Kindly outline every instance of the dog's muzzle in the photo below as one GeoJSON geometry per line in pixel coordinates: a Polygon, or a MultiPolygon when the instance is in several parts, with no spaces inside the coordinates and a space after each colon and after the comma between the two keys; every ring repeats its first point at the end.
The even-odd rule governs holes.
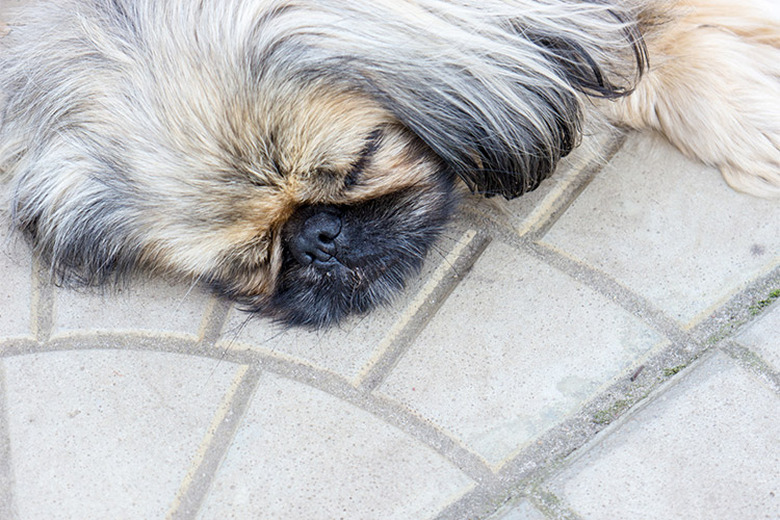
{"type": "Polygon", "coordinates": [[[275,292],[256,309],[286,324],[317,327],[337,322],[347,315],[364,313],[377,305],[390,301],[393,295],[403,288],[408,277],[418,271],[428,250],[439,235],[450,214],[454,201],[453,189],[447,178],[442,177],[441,183],[425,190],[410,189],[357,203],[341,205],[319,204],[299,207],[283,226],[281,233],[284,252],[275,292]]]}

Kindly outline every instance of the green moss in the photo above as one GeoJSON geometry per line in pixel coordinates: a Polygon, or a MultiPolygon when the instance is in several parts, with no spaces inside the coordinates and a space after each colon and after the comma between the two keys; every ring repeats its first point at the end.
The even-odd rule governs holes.
{"type": "Polygon", "coordinates": [[[767,298],[757,302],[749,308],[751,315],[755,316],[761,313],[764,309],[772,304],[776,300],[780,297],[780,288],[771,292],[767,298]]]}
{"type": "Polygon", "coordinates": [[[673,376],[685,368],[688,365],[677,365],[677,366],[670,368],[666,368],[663,372],[664,376],[669,377],[673,376]]]}
{"type": "Polygon", "coordinates": [[[729,336],[740,327],[746,323],[750,318],[760,314],[780,297],[780,289],[774,289],[766,298],[756,302],[748,308],[748,316],[731,316],[728,320],[717,332],[713,334],[706,340],[706,344],[710,346],[719,342],[729,336]]]}
{"type": "Polygon", "coordinates": [[[609,407],[594,414],[593,421],[597,424],[607,424],[617,417],[631,406],[632,402],[629,400],[618,400],[609,407]]]}

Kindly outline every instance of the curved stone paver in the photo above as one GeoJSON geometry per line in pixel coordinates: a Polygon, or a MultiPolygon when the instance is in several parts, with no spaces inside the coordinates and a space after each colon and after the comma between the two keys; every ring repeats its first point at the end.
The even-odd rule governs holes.
{"type": "Polygon", "coordinates": [[[370,519],[404,519],[430,517],[474,485],[471,480],[427,447],[373,416],[315,389],[272,375],[263,375],[242,423],[216,477],[199,518],[206,519],[280,518],[311,519],[353,518],[370,519]]]}
{"type": "Polygon", "coordinates": [[[381,309],[376,317],[369,320],[354,318],[336,328],[320,331],[286,330],[266,319],[255,319],[234,308],[228,320],[218,347],[235,351],[247,351],[282,357],[332,372],[348,378],[354,378],[360,370],[374,355],[378,344],[397,318],[397,312],[392,309],[381,309]]]}
{"type": "Polygon", "coordinates": [[[237,364],[175,354],[148,352],[87,350],[78,352],[69,351],[9,357],[1,361],[5,372],[6,405],[16,511],[21,519],[46,518],[98,519],[113,518],[161,518],[167,513],[222,400],[237,372],[237,364]]]}
{"type": "Polygon", "coordinates": [[[379,391],[404,403],[453,434],[494,466],[498,466],[519,448],[561,421],[645,353],[663,342],[663,337],[620,308],[575,280],[534,258],[498,243],[487,250],[467,278],[454,292],[379,391]]]}
{"type": "Polygon", "coordinates": [[[68,288],[54,289],[54,314],[52,336],[65,336],[86,331],[167,333],[193,338],[199,336],[201,325],[201,317],[212,299],[202,288],[168,283],[158,280],[151,281],[136,279],[117,287],[68,288]]]}

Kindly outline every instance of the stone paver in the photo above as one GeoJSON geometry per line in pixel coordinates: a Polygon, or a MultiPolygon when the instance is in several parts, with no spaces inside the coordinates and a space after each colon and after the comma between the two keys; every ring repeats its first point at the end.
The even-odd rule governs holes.
{"type": "Polygon", "coordinates": [[[0,274],[0,329],[2,337],[23,337],[31,335],[32,301],[32,263],[27,246],[19,235],[10,233],[10,223],[6,212],[0,210],[0,274]]]}
{"type": "Polygon", "coordinates": [[[569,155],[561,160],[554,175],[544,180],[537,189],[508,204],[498,201],[497,207],[490,211],[491,205],[483,200],[478,200],[469,208],[474,212],[495,221],[521,235],[534,231],[551,213],[561,210],[566,200],[566,194],[577,189],[606,163],[605,156],[615,152],[620,143],[619,134],[602,128],[586,129],[582,144],[569,155]]]}
{"type": "Polygon", "coordinates": [[[361,317],[351,319],[338,327],[322,331],[286,330],[264,319],[253,319],[243,312],[235,310],[231,313],[219,348],[227,348],[240,351],[246,350],[279,356],[310,365],[339,374],[347,378],[354,378],[373,355],[378,343],[397,318],[397,313],[392,310],[382,309],[374,319],[366,320],[361,317]]]}
{"type": "Polygon", "coordinates": [[[780,302],[774,304],[771,308],[767,310],[763,317],[737,337],[737,341],[743,345],[752,349],[758,354],[767,362],[773,365],[774,370],[780,372],[780,302]]]}
{"type": "Polygon", "coordinates": [[[49,518],[96,519],[115,518],[162,518],[170,507],[217,409],[237,370],[235,364],[174,354],[122,351],[64,352],[13,357],[0,361],[5,369],[6,405],[14,481],[13,488],[18,517],[22,519],[49,518]]]}
{"type": "Polygon", "coordinates": [[[571,504],[574,510],[586,519],[634,518],[723,520],[777,518],[780,506],[780,398],[720,354],[705,363],[602,441],[553,481],[552,489],[571,504]]]}
{"type": "Polygon", "coordinates": [[[624,285],[637,291],[653,304],[684,324],[693,324],[715,306],[721,304],[754,277],[767,272],[780,263],[780,204],[733,192],[713,170],[686,159],[662,139],[637,134],[631,136],[624,147],[544,238],[543,242],[606,273],[624,285]]]}
{"type": "Polygon", "coordinates": [[[536,259],[504,245],[490,247],[421,335],[380,390],[384,394],[405,404],[450,432],[493,465],[498,465],[520,447],[560,421],[643,354],[661,342],[662,338],[635,318],[573,279],[536,259]]]}
{"type": "Polygon", "coordinates": [[[210,299],[200,288],[139,280],[120,287],[107,287],[55,290],[55,315],[53,332],[55,336],[63,336],[86,331],[122,332],[138,331],[164,332],[186,336],[197,336],[201,325],[200,318],[210,299]]]}
{"type": "Polygon", "coordinates": [[[262,378],[242,425],[217,475],[200,517],[204,519],[263,518],[328,519],[336,518],[391,519],[428,518],[474,485],[472,481],[427,447],[370,415],[315,389],[271,375],[262,378]]]}

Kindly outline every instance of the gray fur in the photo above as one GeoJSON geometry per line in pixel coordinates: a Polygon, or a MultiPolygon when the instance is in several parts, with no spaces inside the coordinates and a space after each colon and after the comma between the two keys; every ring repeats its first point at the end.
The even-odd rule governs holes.
{"type": "MultiPolygon", "coordinates": [[[[90,283],[141,265],[207,279],[228,276],[229,260],[249,246],[216,246],[237,217],[231,208],[247,203],[250,188],[273,190],[285,183],[284,163],[275,154],[275,127],[265,115],[301,98],[299,92],[317,90],[358,93],[373,100],[424,143],[446,170],[462,178],[476,192],[514,197],[534,188],[579,141],[586,95],[609,97],[629,93],[646,63],[635,23],[636,7],[625,2],[548,0],[383,0],[371,3],[360,0],[58,0],[36,2],[19,14],[11,34],[0,40],[0,89],[7,97],[0,130],[0,170],[12,176],[14,221],[31,234],[58,274],[90,283]]],[[[255,261],[242,256],[242,269],[270,261],[279,238],[259,236],[255,261]]]]}

